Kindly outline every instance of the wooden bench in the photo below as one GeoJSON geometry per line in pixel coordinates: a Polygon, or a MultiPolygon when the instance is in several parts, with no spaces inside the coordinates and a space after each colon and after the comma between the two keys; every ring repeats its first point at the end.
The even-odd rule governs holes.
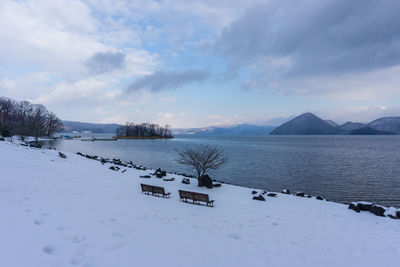
{"type": "Polygon", "coordinates": [[[169,198],[171,193],[165,193],[165,191],[163,187],[154,186],[145,184],[141,184],[142,194],[144,193],[148,195],[158,196],[162,196],[164,198],[169,198]]]}
{"type": "Polygon", "coordinates": [[[189,200],[193,201],[190,203],[195,204],[202,204],[199,202],[204,202],[206,205],[207,206],[213,207],[214,200],[210,200],[208,194],[199,193],[195,192],[186,191],[182,190],[179,190],[179,192],[180,200],[184,202],[189,203],[188,200],[189,200]]]}

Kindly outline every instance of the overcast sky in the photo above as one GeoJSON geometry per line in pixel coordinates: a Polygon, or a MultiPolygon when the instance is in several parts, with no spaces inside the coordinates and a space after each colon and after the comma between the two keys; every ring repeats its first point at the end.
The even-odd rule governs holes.
{"type": "Polygon", "coordinates": [[[131,1],[125,0],[0,0],[0,96],[44,104],[64,120],[76,120],[90,122],[123,123],[127,121],[167,123],[174,127],[196,127],[242,123],[276,124],[283,118],[308,112],[342,123],[348,120],[366,122],[381,116],[400,115],[400,0],[277,0],[263,1],[207,0],[201,1],[179,0],[158,1],[146,0],[131,1]]]}

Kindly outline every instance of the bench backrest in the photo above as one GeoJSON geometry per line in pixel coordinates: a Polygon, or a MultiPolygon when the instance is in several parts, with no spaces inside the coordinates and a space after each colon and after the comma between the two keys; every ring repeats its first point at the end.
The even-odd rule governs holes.
{"type": "Polygon", "coordinates": [[[179,190],[179,192],[180,198],[184,198],[193,200],[198,201],[209,202],[209,195],[207,194],[200,193],[187,191],[181,190],[179,190]]]}
{"type": "Polygon", "coordinates": [[[141,184],[142,191],[146,191],[154,193],[165,194],[165,191],[163,187],[154,186],[145,184],[141,184]]]}
{"type": "Polygon", "coordinates": [[[208,194],[198,193],[194,193],[194,200],[198,201],[209,202],[209,196],[208,194]]]}
{"type": "Polygon", "coordinates": [[[186,191],[182,190],[178,190],[179,192],[180,198],[192,199],[193,201],[193,192],[186,191]]]}
{"type": "Polygon", "coordinates": [[[150,185],[145,184],[141,184],[142,191],[147,191],[151,192],[152,190],[152,186],[150,185]]]}
{"type": "Polygon", "coordinates": [[[152,190],[153,190],[152,192],[160,194],[165,194],[165,191],[163,187],[153,186],[151,187],[153,187],[152,190]]]}

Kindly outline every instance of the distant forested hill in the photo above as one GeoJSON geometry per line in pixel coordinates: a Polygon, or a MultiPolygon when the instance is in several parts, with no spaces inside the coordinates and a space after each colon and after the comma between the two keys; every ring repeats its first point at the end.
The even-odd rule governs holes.
{"type": "Polygon", "coordinates": [[[67,132],[78,131],[78,132],[89,131],[93,133],[110,133],[115,134],[116,130],[122,125],[116,124],[99,124],[82,122],[72,121],[63,121],[64,128],[63,132],[67,132]]]}

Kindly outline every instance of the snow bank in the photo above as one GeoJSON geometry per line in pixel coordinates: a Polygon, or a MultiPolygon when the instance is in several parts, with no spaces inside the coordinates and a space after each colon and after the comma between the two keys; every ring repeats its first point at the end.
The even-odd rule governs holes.
{"type": "Polygon", "coordinates": [[[265,197],[267,201],[253,201],[252,189],[223,184],[221,188],[209,189],[198,188],[193,180],[190,185],[182,184],[180,176],[168,174],[167,178],[176,178],[169,182],[156,178],[144,179],[138,177],[152,172],[133,169],[115,171],[109,170],[109,165],[68,153],[66,159],[59,158],[57,151],[34,149],[0,141],[0,237],[0,266],[14,267],[37,266],[116,266],[120,267],[143,266],[343,266],[398,266],[400,251],[400,221],[375,216],[367,212],[356,213],[348,209],[346,205],[278,193],[276,197],[265,197]],[[178,189],[208,193],[215,202],[214,208],[187,204],[179,201],[178,189]],[[140,183],[162,186],[173,195],[169,200],[140,194],[140,183]]]}

